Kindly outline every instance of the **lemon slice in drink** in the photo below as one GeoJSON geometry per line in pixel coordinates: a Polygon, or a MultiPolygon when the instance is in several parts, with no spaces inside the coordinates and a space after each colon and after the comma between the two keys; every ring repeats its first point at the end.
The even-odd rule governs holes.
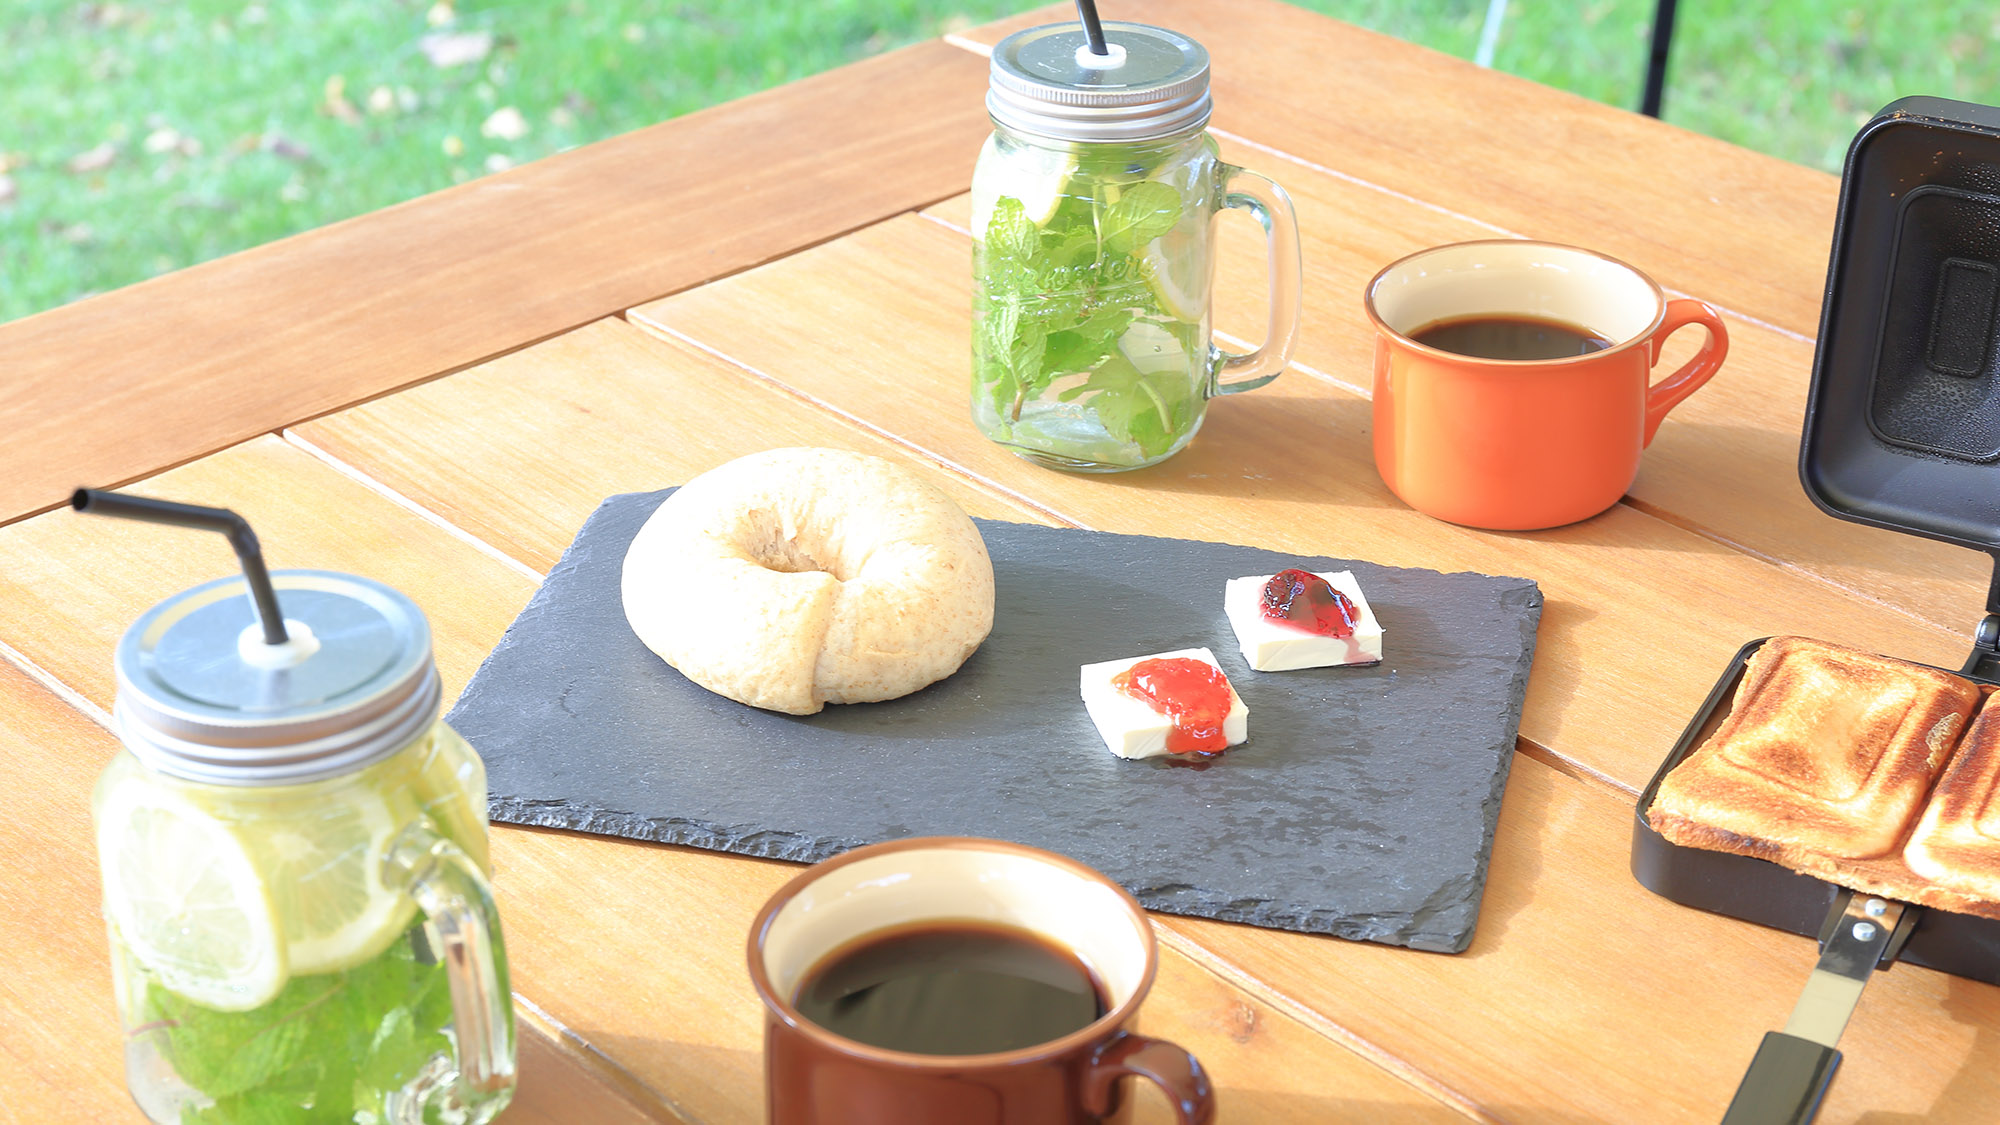
{"type": "Polygon", "coordinates": [[[975,179],[971,201],[971,230],[974,237],[983,241],[995,206],[1000,198],[1014,198],[1022,204],[1026,217],[1038,227],[1045,226],[1055,214],[1079,165],[1073,154],[1035,147],[1024,147],[1009,156],[1002,167],[975,179]]]}
{"type": "Polygon", "coordinates": [[[401,824],[381,795],[371,789],[355,786],[242,829],[247,844],[265,878],[292,972],[299,975],[345,970],[375,957],[410,926],[415,907],[409,898],[382,885],[382,861],[401,824]]]}
{"type": "Polygon", "coordinates": [[[97,833],[107,912],[128,950],[167,988],[200,1005],[221,1010],[249,1010],[276,997],[287,979],[287,962],[276,919],[260,873],[235,831],[183,796],[165,788],[129,782],[110,792],[100,807],[97,833]]]}
{"type": "Polygon", "coordinates": [[[1187,355],[1178,338],[1169,331],[1157,324],[1142,320],[1133,322],[1117,341],[1117,350],[1141,374],[1179,373],[1186,374],[1188,367],[1187,355]]]}
{"type": "MultiPolygon", "coordinates": [[[[1191,323],[1199,323],[1206,308],[1206,295],[1201,278],[1183,276],[1191,271],[1185,269],[1177,270],[1170,256],[1161,251],[1159,242],[1155,241],[1146,248],[1142,256],[1148,282],[1163,311],[1176,319],[1191,323]]],[[[1195,255],[1183,255],[1191,260],[1195,255]]]]}

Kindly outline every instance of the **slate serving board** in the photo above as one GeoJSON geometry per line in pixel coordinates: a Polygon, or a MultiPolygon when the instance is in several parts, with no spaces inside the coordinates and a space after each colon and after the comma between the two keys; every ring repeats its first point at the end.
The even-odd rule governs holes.
{"type": "Polygon", "coordinates": [[[1448,952],[1464,950],[1473,933],[1535,642],[1542,597],[1533,581],[1293,556],[1238,546],[979,520],[997,574],[996,629],[955,676],[897,701],[836,707],[802,718],[752,709],[697,687],[642,646],[625,621],[620,594],[623,554],[637,530],[669,492],[618,495],[603,502],[467,687],[447,720],[477,748],[488,764],[492,819],[809,862],[867,843],[913,835],[969,835],[1007,839],[1068,854],[1111,875],[1150,909],[1448,952]],[[1207,645],[1250,708],[1249,741],[1209,764],[1122,760],[1108,753],[1079,700],[1078,667],[1087,662],[1207,645]],[[1225,580],[1287,568],[1353,569],[1385,631],[1385,661],[1373,667],[1258,673],[1247,668],[1220,605],[1225,580]]]}

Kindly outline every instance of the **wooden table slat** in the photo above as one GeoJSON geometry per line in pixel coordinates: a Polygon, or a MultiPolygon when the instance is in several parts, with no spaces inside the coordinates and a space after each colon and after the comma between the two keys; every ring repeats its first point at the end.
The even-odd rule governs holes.
{"type": "MultiPolygon", "coordinates": [[[[682,484],[689,465],[709,465],[777,444],[840,445],[884,456],[904,456],[909,451],[860,427],[807,407],[779,389],[744,381],[740,369],[682,342],[649,333],[613,317],[409,392],[381,399],[295,428],[295,439],[353,466],[538,571],[547,572],[596,506],[608,495],[682,484]]],[[[975,515],[1033,521],[1040,514],[950,474],[938,481],[975,515]]]]}

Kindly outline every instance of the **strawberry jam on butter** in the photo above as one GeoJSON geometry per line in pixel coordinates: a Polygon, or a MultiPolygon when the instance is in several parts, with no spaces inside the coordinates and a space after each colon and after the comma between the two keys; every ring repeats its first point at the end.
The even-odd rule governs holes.
{"type": "Polygon", "coordinates": [[[1201,660],[1181,657],[1145,659],[1111,678],[1114,685],[1127,695],[1142,701],[1172,720],[1172,728],[1167,735],[1166,748],[1170,753],[1216,753],[1228,748],[1223,725],[1232,707],[1232,694],[1227,679],[1218,668],[1201,660]]]}
{"type": "Polygon", "coordinates": [[[1340,639],[1352,637],[1359,614],[1353,602],[1318,575],[1298,569],[1286,569],[1272,576],[1266,583],[1262,592],[1261,613],[1265,619],[1310,633],[1340,639]]]}

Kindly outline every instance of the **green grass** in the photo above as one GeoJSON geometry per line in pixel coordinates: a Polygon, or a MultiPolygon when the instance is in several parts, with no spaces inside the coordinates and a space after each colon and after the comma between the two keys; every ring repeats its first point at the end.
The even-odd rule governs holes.
{"type": "MultiPolygon", "coordinates": [[[[0,0],[0,321],[383,206],[1032,4],[1023,0],[602,0],[434,3],[430,0],[148,0],[122,4],[0,0]],[[478,60],[441,68],[420,47],[431,34],[491,35],[491,48],[478,60]],[[511,107],[524,131],[507,130],[511,107]]],[[[1889,5],[1837,0],[1683,0],[1665,109],[1668,121],[1834,172],[1856,127],[1884,102],[1912,92],[2000,102],[2000,6],[1981,0],[1889,5]]],[[[1652,0],[1510,0],[1495,67],[1624,107],[1638,103],[1652,0]]],[[[1464,57],[1473,55],[1487,8],[1485,0],[1302,0],[1308,7],[1464,57]]]]}
{"type": "Polygon", "coordinates": [[[346,217],[738,96],[1024,6],[1007,0],[737,0],[673,6],[629,0],[440,4],[425,0],[181,0],[95,5],[39,0],[0,0],[0,168],[13,182],[13,200],[0,208],[0,321],[346,217]],[[491,33],[492,47],[482,60],[451,67],[436,66],[419,47],[424,35],[491,33]],[[527,130],[513,139],[481,128],[510,106],[527,130]],[[102,169],[72,163],[92,151],[113,154],[102,169]]]}

